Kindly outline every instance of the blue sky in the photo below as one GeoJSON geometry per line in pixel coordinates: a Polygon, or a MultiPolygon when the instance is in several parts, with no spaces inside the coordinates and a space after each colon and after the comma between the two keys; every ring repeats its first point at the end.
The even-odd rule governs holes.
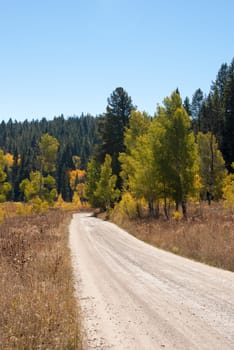
{"type": "Polygon", "coordinates": [[[156,105],[178,87],[183,98],[187,96],[191,97],[196,89],[201,88],[206,94],[222,63],[226,62],[229,64],[234,56],[234,29],[233,24],[234,0],[198,0],[194,1],[176,0],[33,0],[0,0],[0,120],[27,120],[46,118],[50,119],[63,113],[66,116],[79,115],[83,112],[95,115],[104,112],[107,104],[107,99],[116,87],[121,86],[126,90],[139,110],[144,110],[153,115],[156,109],[156,105]]]}

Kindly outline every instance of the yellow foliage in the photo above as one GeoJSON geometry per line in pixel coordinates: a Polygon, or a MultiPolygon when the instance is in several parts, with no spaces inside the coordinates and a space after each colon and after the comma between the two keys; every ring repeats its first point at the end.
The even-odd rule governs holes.
{"type": "Polygon", "coordinates": [[[194,187],[195,189],[200,191],[201,190],[203,186],[201,180],[201,176],[198,174],[196,174],[194,178],[194,187]]]}
{"type": "Polygon", "coordinates": [[[4,157],[5,157],[7,164],[8,167],[12,167],[14,162],[14,158],[12,154],[8,153],[6,153],[4,157]]]}
{"type": "Polygon", "coordinates": [[[224,202],[224,206],[228,208],[234,208],[234,174],[230,174],[227,176],[226,177],[224,181],[223,194],[223,196],[225,201],[224,202]]]}
{"type": "Polygon", "coordinates": [[[180,221],[182,218],[182,213],[178,211],[174,211],[172,215],[173,219],[177,221],[180,221]]]}
{"type": "Polygon", "coordinates": [[[17,216],[18,215],[21,215],[25,216],[33,214],[32,213],[32,206],[30,204],[26,203],[18,203],[18,207],[16,211],[17,216]]]}
{"type": "Polygon", "coordinates": [[[55,208],[59,208],[65,211],[74,210],[76,210],[82,208],[88,208],[90,207],[88,203],[81,203],[80,199],[79,194],[78,192],[75,192],[73,196],[72,202],[65,202],[62,197],[61,194],[58,197],[57,201],[54,206],[55,208]]]}
{"type": "Polygon", "coordinates": [[[63,207],[65,203],[63,199],[61,194],[59,194],[56,202],[54,206],[54,207],[58,208],[62,208],[63,207]]]}
{"type": "Polygon", "coordinates": [[[86,174],[85,170],[77,169],[73,170],[70,170],[69,172],[70,186],[73,191],[77,190],[76,189],[77,184],[82,180],[83,180],[86,174]]]}
{"type": "Polygon", "coordinates": [[[126,215],[131,219],[133,219],[137,217],[138,216],[137,207],[137,202],[129,192],[125,192],[127,193],[124,193],[121,200],[117,205],[117,207],[120,211],[122,215],[126,215]]]}
{"type": "Polygon", "coordinates": [[[77,192],[74,192],[74,194],[72,200],[73,205],[75,205],[75,207],[80,208],[82,206],[81,203],[80,198],[77,192]]]}
{"type": "Polygon", "coordinates": [[[198,204],[199,204],[201,191],[202,191],[203,187],[201,176],[198,174],[197,173],[194,177],[194,183],[193,190],[188,197],[188,201],[191,202],[198,204]]]}
{"type": "Polygon", "coordinates": [[[1,205],[0,207],[0,224],[2,222],[5,216],[5,212],[3,208],[2,207],[1,205]]]}

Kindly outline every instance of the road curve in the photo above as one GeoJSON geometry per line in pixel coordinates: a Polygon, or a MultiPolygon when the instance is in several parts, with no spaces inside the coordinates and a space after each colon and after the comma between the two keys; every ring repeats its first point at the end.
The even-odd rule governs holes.
{"type": "Polygon", "coordinates": [[[75,214],[70,225],[69,245],[71,250],[76,290],[83,314],[83,323],[87,333],[85,349],[152,350],[162,349],[179,350],[234,350],[234,273],[213,268],[157,249],[138,240],[113,224],[102,221],[87,214],[75,214]]]}

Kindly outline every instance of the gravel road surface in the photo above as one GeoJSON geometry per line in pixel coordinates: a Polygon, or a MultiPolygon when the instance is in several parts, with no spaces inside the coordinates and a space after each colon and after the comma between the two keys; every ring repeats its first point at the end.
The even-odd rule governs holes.
{"type": "Polygon", "coordinates": [[[86,331],[85,349],[147,350],[156,349],[185,350],[193,349],[202,350],[234,350],[234,273],[213,268],[157,249],[138,240],[115,225],[90,216],[90,214],[75,214],[71,222],[69,243],[71,251],[76,289],[83,316],[83,326],[86,331]]]}

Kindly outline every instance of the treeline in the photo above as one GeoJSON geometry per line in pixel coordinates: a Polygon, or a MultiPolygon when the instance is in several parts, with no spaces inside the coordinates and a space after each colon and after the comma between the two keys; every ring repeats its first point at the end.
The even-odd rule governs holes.
{"type": "Polygon", "coordinates": [[[160,207],[163,207],[166,218],[170,217],[170,208],[175,205],[176,213],[182,207],[183,216],[187,217],[187,200],[194,200],[207,199],[210,205],[212,199],[217,200],[223,198],[230,203],[234,203],[234,176],[228,172],[233,172],[234,150],[234,59],[230,65],[223,64],[212,86],[209,95],[205,97],[200,89],[196,90],[190,103],[187,97],[183,103],[178,89],[171,96],[164,99],[163,105],[158,107],[154,117],[137,111],[126,91],[121,88],[117,88],[108,100],[106,112],[99,123],[100,141],[93,159],[89,161],[86,185],[86,192],[91,204],[107,209],[113,207],[116,201],[121,200],[118,205],[129,212],[131,207],[135,215],[140,215],[140,203],[144,202],[148,204],[150,216],[159,216],[160,207]]]}
{"type": "Polygon", "coordinates": [[[31,172],[40,169],[39,158],[39,143],[43,134],[48,134],[56,138],[59,144],[56,159],[56,166],[53,175],[56,181],[57,191],[67,201],[71,201],[73,195],[69,180],[69,171],[76,168],[73,161],[73,156],[78,155],[80,160],[80,169],[85,169],[88,160],[93,150],[93,146],[96,142],[97,119],[90,115],[82,115],[79,117],[71,117],[66,119],[62,116],[56,117],[52,120],[45,120],[47,119],[20,122],[9,120],[6,124],[3,120],[0,125],[0,149],[3,149],[4,154],[8,154],[12,157],[10,166],[5,167],[8,182],[11,184],[11,190],[8,194],[7,200],[21,201],[25,200],[24,195],[20,189],[20,183],[25,179],[29,178],[31,172]]]}
{"type": "MultiPolygon", "coordinates": [[[[196,201],[207,199],[210,205],[212,199],[218,200],[230,190],[228,181],[233,179],[227,173],[224,160],[220,151],[215,137],[211,132],[205,133],[200,132],[195,136],[191,128],[191,121],[184,107],[179,93],[175,91],[171,96],[164,99],[163,105],[158,107],[156,115],[153,119],[145,113],[131,110],[128,126],[125,130],[123,139],[124,151],[119,153],[118,159],[120,172],[115,172],[112,162],[115,157],[115,152],[106,155],[103,164],[99,164],[97,160],[91,159],[88,164],[86,184],[86,193],[91,204],[106,210],[113,208],[114,204],[120,199],[119,207],[134,216],[141,215],[142,208],[147,204],[150,216],[159,217],[161,207],[169,220],[172,206],[177,213],[182,208],[183,217],[187,217],[187,202],[191,200],[196,201]]],[[[103,147],[107,146],[104,141],[103,147]]]]}
{"type": "MultiPolygon", "coordinates": [[[[112,207],[116,201],[124,205],[131,202],[139,213],[139,202],[144,201],[148,203],[150,215],[159,216],[159,208],[163,207],[165,215],[169,217],[171,204],[175,205],[176,211],[181,206],[186,217],[186,202],[191,199],[207,199],[209,203],[214,199],[227,197],[232,198],[234,149],[234,59],[230,65],[223,63],[207,96],[198,88],[190,101],[188,97],[182,100],[178,89],[163,100],[163,105],[159,106],[154,116],[139,112],[126,91],[121,87],[116,88],[107,100],[106,112],[97,118],[90,115],[66,118],[59,116],[48,122],[46,119],[20,122],[10,120],[0,124],[0,200],[29,201],[35,196],[44,201],[54,201],[58,197],[65,201],[76,201],[88,199],[93,206],[98,206],[104,209],[112,207]],[[46,162],[41,146],[45,140],[51,139],[57,146],[51,169],[42,166],[46,162]]],[[[50,150],[45,154],[50,158],[50,150]]]]}
{"type": "Polygon", "coordinates": [[[215,81],[212,82],[211,88],[209,93],[206,97],[200,88],[196,90],[192,98],[191,104],[187,96],[184,102],[184,107],[189,115],[191,116],[192,122],[192,127],[195,134],[200,131],[205,133],[210,132],[216,136],[219,147],[223,155],[227,167],[231,171],[231,165],[234,160],[234,58],[230,65],[226,64],[222,64],[220,69],[216,77],[215,81]]]}

